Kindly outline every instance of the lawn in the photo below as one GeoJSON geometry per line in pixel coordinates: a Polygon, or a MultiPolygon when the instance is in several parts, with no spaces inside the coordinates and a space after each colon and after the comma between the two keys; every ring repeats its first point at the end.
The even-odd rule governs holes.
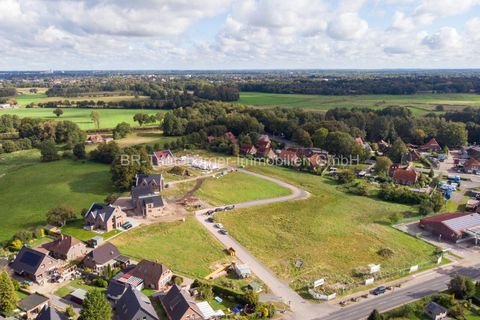
{"type": "Polygon", "coordinates": [[[33,149],[29,150],[21,151],[7,154],[0,154],[0,180],[4,174],[13,172],[20,168],[29,166],[34,165],[39,163],[40,155],[40,151],[37,149],[33,149]]]}
{"type": "Polygon", "coordinates": [[[9,169],[0,174],[4,174],[0,179],[0,201],[2,205],[0,212],[0,217],[2,221],[0,225],[0,242],[11,238],[19,230],[44,224],[46,213],[50,208],[60,205],[67,205],[73,207],[79,214],[82,208],[87,208],[95,201],[102,201],[112,190],[109,168],[107,165],[88,162],[65,160],[47,163],[34,162],[30,159],[24,166],[20,165],[21,161],[19,156],[19,166],[9,165],[9,169]]]}
{"type": "Polygon", "coordinates": [[[342,283],[353,289],[362,280],[353,276],[354,269],[366,267],[370,263],[380,263],[382,267],[382,275],[388,278],[400,276],[395,272],[418,263],[421,268],[432,266],[434,247],[394,229],[388,225],[388,216],[393,212],[405,212],[412,209],[408,206],[393,204],[370,198],[350,195],[338,190],[336,183],[325,178],[284,168],[263,166],[250,169],[258,172],[277,177],[302,187],[312,194],[309,199],[281,203],[220,213],[217,217],[226,227],[234,237],[281,278],[290,281],[292,287],[301,292],[313,280],[324,277],[329,284],[342,283]],[[377,252],[384,247],[393,250],[393,255],[389,258],[383,258],[377,252]],[[298,269],[293,264],[298,260],[303,261],[303,267],[298,269]]]}
{"type": "Polygon", "coordinates": [[[115,141],[122,147],[130,146],[135,145],[152,145],[159,144],[162,149],[165,143],[169,143],[176,140],[180,137],[174,137],[164,136],[162,131],[158,130],[153,130],[151,131],[137,131],[130,134],[125,138],[115,141]]]}
{"type": "Polygon", "coordinates": [[[290,194],[290,190],[274,183],[260,178],[239,172],[235,172],[216,178],[209,178],[205,179],[199,190],[194,194],[213,205],[217,205],[237,203],[248,201],[265,199],[283,196],[290,194]]]}
{"type": "Polygon", "coordinates": [[[277,94],[271,93],[241,92],[239,103],[257,106],[276,106],[292,108],[302,108],[323,111],[337,107],[343,108],[360,107],[369,107],[374,109],[378,109],[393,105],[398,106],[407,106],[415,114],[423,114],[434,111],[437,105],[444,105],[446,110],[462,108],[467,106],[480,107],[480,95],[474,94],[428,94],[406,95],[364,95],[342,96],[309,95],[297,94],[277,94]]]}
{"type": "Polygon", "coordinates": [[[66,285],[56,290],[54,294],[62,298],[66,297],[76,289],[82,289],[88,292],[88,291],[95,290],[106,291],[106,289],[104,288],[100,288],[95,286],[89,285],[86,284],[83,279],[79,278],[77,278],[66,285]]]}
{"type": "MultiPolygon", "coordinates": [[[[0,115],[5,114],[14,114],[23,117],[39,118],[53,120],[69,120],[78,124],[81,129],[85,130],[90,129],[94,129],[94,124],[90,117],[92,109],[68,108],[63,108],[64,114],[58,118],[52,113],[54,109],[50,108],[20,108],[18,109],[12,109],[0,110],[0,115]]],[[[150,109],[146,110],[132,109],[94,109],[100,113],[100,128],[104,129],[109,128],[114,128],[119,122],[126,122],[133,126],[138,126],[138,123],[134,122],[133,119],[134,114],[139,113],[145,113],[152,115],[165,112],[167,111],[150,109]]]]}
{"type": "Polygon", "coordinates": [[[153,224],[139,227],[120,235],[112,240],[111,242],[118,247],[122,254],[129,256],[136,260],[147,259],[164,263],[175,272],[191,277],[205,277],[212,271],[210,267],[217,262],[225,260],[227,257],[220,243],[209,234],[193,217],[188,217],[184,223],[180,221],[176,222],[153,224]]]}
{"type": "Polygon", "coordinates": [[[68,235],[72,236],[80,240],[85,241],[89,240],[95,236],[101,236],[106,240],[117,234],[122,232],[118,230],[114,230],[107,232],[103,233],[99,233],[83,229],[84,223],[83,219],[79,219],[73,222],[69,222],[66,226],[62,227],[62,233],[68,235]]]}

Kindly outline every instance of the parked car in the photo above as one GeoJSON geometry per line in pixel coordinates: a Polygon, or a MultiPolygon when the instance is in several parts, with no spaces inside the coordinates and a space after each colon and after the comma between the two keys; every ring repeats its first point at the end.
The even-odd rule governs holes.
{"type": "Polygon", "coordinates": [[[220,208],[215,208],[214,212],[215,210],[215,212],[219,212],[224,210],[224,208],[218,207],[220,208]]]}
{"type": "Polygon", "coordinates": [[[213,226],[219,229],[223,229],[223,225],[221,223],[217,223],[213,226]]]}
{"type": "Polygon", "coordinates": [[[229,205],[231,206],[227,206],[223,209],[226,210],[233,210],[235,207],[235,205],[229,205]]]}
{"type": "Polygon", "coordinates": [[[211,223],[214,223],[215,221],[216,220],[212,217],[209,217],[208,219],[207,217],[207,221],[211,223]]]}
{"type": "Polygon", "coordinates": [[[379,295],[382,294],[386,292],[386,287],[384,286],[380,286],[378,287],[371,292],[375,295],[379,295]]]}
{"type": "Polygon", "coordinates": [[[128,221],[121,226],[126,230],[127,230],[133,227],[134,226],[130,223],[132,222],[128,222],[128,221]]]}
{"type": "Polygon", "coordinates": [[[210,215],[214,214],[215,211],[213,210],[209,210],[205,213],[208,215],[210,215]]]}
{"type": "Polygon", "coordinates": [[[224,235],[228,235],[228,231],[225,229],[220,229],[219,232],[224,235]]]}

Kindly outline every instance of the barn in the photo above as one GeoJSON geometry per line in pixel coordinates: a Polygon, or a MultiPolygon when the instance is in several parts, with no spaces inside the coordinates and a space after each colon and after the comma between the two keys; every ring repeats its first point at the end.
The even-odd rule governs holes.
{"type": "Polygon", "coordinates": [[[444,240],[452,242],[456,242],[462,239],[469,238],[475,239],[480,238],[480,214],[468,212],[456,212],[454,213],[445,213],[438,215],[421,219],[419,225],[419,227],[439,237],[440,240],[444,240]]]}

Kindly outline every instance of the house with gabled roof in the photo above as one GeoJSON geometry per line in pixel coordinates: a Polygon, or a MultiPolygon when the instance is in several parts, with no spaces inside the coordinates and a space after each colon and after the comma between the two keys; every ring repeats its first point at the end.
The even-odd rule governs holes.
{"type": "Polygon", "coordinates": [[[57,259],[73,261],[72,260],[82,259],[90,251],[85,244],[81,241],[73,237],[66,235],[61,235],[56,239],[50,242],[43,244],[42,247],[48,251],[51,256],[57,259]]]}
{"type": "Polygon", "coordinates": [[[187,292],[183,290],[177,285],[173,285],[169,291],[166,295],[160,298],[161,303],[167,316],[169,320],[198,320],[203,319],[201,312],[196,304],[187,292]]]}
{"type": "Polygon", "coordinates": [[[26,319],[32,319],[37,317],[46,306],[48,306],[49,298],[43,295],[37,293],[33,293],[19,301],[18,304],[19,309],[25,313],[26,319]]]}
{"type": "Polygon", "coordinates": [[[224,134],[225,139],[226,139],[232,144],[236,144],[238,141],[237,137],[231,132],[229,131],[225,133],[224,134]]]}
{"type": "Polygon", "coordinates": [[[166,204],[162,196],[155,193],[151,186],[138,186],[136,187],[132,187],[131,194],[131,199],[135,214],[141,216],[145,217],[152,216],[160,216],[163,214],[163,210],[166,204]]]}
{"type": "Polygon", "coordinates": [[[135,178],[135,187],[143,186],[144,187],[150,186],[153,190],[155,192],[162,192],[164,188],[164,179],[162,175],[160,174],[137,174],[135,178]]]}
{"type": "Polygon", "coordinates": [[[402,185],[414,185],[417,181],[419,176],[415,169],[414,165],[411,163],[407,165],[402,165],[396,164],[392,165],[390,169],[390,176],[391,176],[394,183],[402,185]]]}
{"type": "Polygon", "coordinates": [[[172,278],[173,274],[172,271],[163,264],[147,260],[141,260],[132,270],[127,273],[130,275],[142,279],[144,284],[144,287],[147,288],[159,290],[165,287],[172,278]]]}
{"type": "Polygon", "coordinates": [[[111,301],[113,305],[116,305],[118,301],[123,295],[127,289],[129,285],[125,283],[120,282],[115,279],[109,280],[109,284],[106,291],[106,295],[107,299],[111,301]]]}
{"type": "Polygon", "coordinates": [[[15,259],[10,267],[16,274],[24,277],[28,279],[41,284],[47,281],[50,274],[58,267],[60,263],[45,252],[43,252],[24,246],[18,253],[15,259]]]}
{"type": "Polygon", "coordinates": [[[464,162],[463,169],[465,173],[479,173],[480,171],[480,160],[477,160],[473,158],[471,158],[464,162]]]}
{"type": "Polygon", "coordinates": [[[426,143],[422,145],[418,148],[420,151],[427,152],[439,152],[443,149],[441,147],[435,138],[432,138],[426,143]]]}
{"type": "Polygon", "coordinates": [[[153,165],[159,166],[168,165],[173,165],[175,162],[175,158],[173,154],[170,150],[161,150],[153,153],[152,158],[153,165]]]}
{"type": "Polygon", "coordinates": [[[440,239],[455,242],[463,238],[471,235],[472,233],[477,234],[480,230],[480,214],[467,212],[449,212],[421,219],[419,223],[419,227],[424,229],[439,237],[440,239]]]}
{"type": "Polygon", "coordinates": [[[246,156],[252,156],[256,154],[257,152],[257,151],[256,147],[250,144],[242,144],[240,147],[240,154],[246,156]]]}
{"type": "Polygon", "coordinates": [[[47,305],[43,307],[43,308],[35,319],[36,320],[68,320],[68,317],[64,315],[52,307],[47,304],[47,305]]]}
{"type": "Polygon", "coordinates": [[[125,265],[129,263],[128,259],[120,254],[119,250],[111,243],[108,242],[96,248],[86,255],[82,262],[84,266],[98,272],[102,270],[108,266],[113,266],[117,264],[123,264],[125,265]]]}
{"type": "Polygon", "coordinates": [[[160,320],[149,298],[139,291],[132,287],[128,286],[125,292],[122,296],[118,301],[115,308],[115,319],[122,320],[135,320],[139,319],[146,320],[160,320]]]}
{"type": "Polygon", "coordinates": [[[278,156],[278,159],[281,160],[281,164],[285,166],[289,166],[298,167],[300,164],[300,158],[298,155],[296,150],[292,149],[283,149],[278,156]]]}
{"type": "Polygon", "coordinates": [[[107,232],[111,231],[115,229],[119,229],[126,221],[127,217],[126,213],[118,206],[109,205],[97,203],[93,203],[86,213],[84,217],[85,226],[92,230],[102,230],[107,232]]]}

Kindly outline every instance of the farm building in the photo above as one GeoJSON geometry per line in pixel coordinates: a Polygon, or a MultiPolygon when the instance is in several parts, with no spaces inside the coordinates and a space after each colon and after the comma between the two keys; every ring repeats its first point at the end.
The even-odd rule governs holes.
{"type": "Polygon", "coordinates": [[[456,213],[447,213],[425,218],[420,220],[419,226],[424,229],[439,237],[439,239],[454,242],[467,238],[478,239],[480,235],[480,214],[476,213],[460,212],[456,213]]]}

